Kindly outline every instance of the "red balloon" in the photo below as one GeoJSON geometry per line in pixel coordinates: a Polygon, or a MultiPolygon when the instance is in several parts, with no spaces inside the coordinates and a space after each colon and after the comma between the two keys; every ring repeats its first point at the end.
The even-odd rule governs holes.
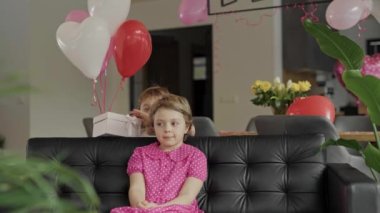
{"type": "Polygon", "coordinates": [[[308,115],[323,116],[327,118],[333,123],[335,119],[335,109],[334,105],[330,100],[329,98],[323,96],[319,96],[315,95],[315,96],[300,97],[296,98],[292,104],[289,107],[286,114],[289,115],[308,115]]]}
{"type": "Polygon", "coordinates": [[[119,72],[123,78],[132,77],[137,71],[143,67],[148,60],[151,54],[152,50],[151,38],[150,34],[144,25],[140,22],[136,20],[128,20],[123,23],[118,29],[114,37],[115,39],[115,51],[114,55],[116,64],[119,72]]]}

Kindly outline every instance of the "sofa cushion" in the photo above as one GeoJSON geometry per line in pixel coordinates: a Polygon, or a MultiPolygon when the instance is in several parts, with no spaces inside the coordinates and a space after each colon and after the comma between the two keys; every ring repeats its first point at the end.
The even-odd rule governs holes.
{"type": "Polygon", "coordinates": [[[189,140],[190,144],[198,147],[205,152],[208,159],[209,176],[199,196],[199,202],[203,209],[209,212],[324,212],[325,208],[323,183],[325,174],[325,157],[323,152],[319,152],[321,143],[325,140],[323,135],[303,135],[299,136],[269,136],[243,137],[239,136],[233,137],[208,138],[203,140],[194,138],[189,140]]]}

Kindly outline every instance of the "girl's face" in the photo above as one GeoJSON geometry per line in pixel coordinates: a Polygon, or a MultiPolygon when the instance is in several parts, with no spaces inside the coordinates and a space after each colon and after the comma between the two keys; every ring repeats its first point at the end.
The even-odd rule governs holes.
{"type": "Polygon", "coordinates": [[[145,113],[148,114],[149,114],[151,107],[159,98],[155,98],[151,97],[152,98],[148,98],[142,101],[140,105],[140,110],[145,113]]]}
{"type": "Polygon", "coordinates": [[[188,131],[188,127],[185,122],[184,115],[179,112],[169,109],[161,108],[153,115],[154,122],[153,122],[155,133],[157,138],[160,143],[160,149],[164,151],[170,151],[175,149],[182,145],[184,136],[188,131]]]}

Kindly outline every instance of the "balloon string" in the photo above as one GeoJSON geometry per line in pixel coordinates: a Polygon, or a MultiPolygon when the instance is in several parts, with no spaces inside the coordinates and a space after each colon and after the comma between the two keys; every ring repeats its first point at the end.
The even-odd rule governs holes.
{"type": "Polygon", "coordinates": [[[233,15],[235,19],[235,23],[239,23],[243,24],[247,26],[255,27],[256,26],[261,25],[266,18],[271,18],[280,10],[278,9],[272,9],[270,12],[261,14],[258,21],[251,21],[246,18],[240,17],[235,14],[236,13],[231,13],[232,17],[233,15]]]}
{"type": "Polygon", "coordinates": [[[103,104],[104,96],[104,92],[103,77],[103,73],[99,75],[99,80],[100,96],[101,96],[99,100],[100,103],[102,107],[102,114],[105,110],[105,105],[103,104]]]}
{"type": "Polygon", "coordinates": [[[95,78],[93,81],[93,89],[92,87],[93,93],[93,97],[91,105],[94,106],[97,104],[99,109],[99,112],[102,113],[102,109],[99,101],[97,100],[99,100],[96,88],[96,84],[97,82],[95,78]]]}
{"type": "Polygon", "coordinates": [[[358,37],[361,38],[361,34],[366,32],[368,30],[366,28],[361,25],[363,21],[364,23],[365,19],[362,20],[360,20],[357,25],[358,27],[359,32],[358,33],[358,37]]]}
{"type": "Polygon", "coordinates": [[[107,71],[106,69],[104,73],[103,84],[103,108],[105,111],[106,107],[106,97],[107,81],[107,71]]]}
{"type": "Polygon", "coordinates": [[[111,37],[108,49],[103,61],[102,67],[99,75],[102,100],[103,111],[104,110],[106,109],[106,102],[107,84],[107,70],[108,64],[114,53],[114,49],[115,41],[114,37],[111,37]]]}
{"type": "Polygon", "coordinates": [[[108,111],[111,111],[112,109],[113,104],[120,91],[123,90],[124,86],[124,85],[126,78],[122,78],[124,79],[121,79],[119,86],[113,97],[109,108],[108,111]]]}
{"type": "Polygon", "coordinates": [[[318,22],[319,20],[319,18],[314,14],[317,12],[318,6],[315,2],[312,2],[311,5],[310,11],[307,11],[307,9],[305,9],[305,5],[303,4],[299,5],[298,8],[299,8],[304,12],[304,16],[301,17],[301,19],[302,23],[305,19],[309,18],[314,22],[318,22]]]}
{"type": "Polygon", "coordinates": [[[111,37],[108,49],[105,56],[104,57],[102,67],[99,75],[102,75],[105,71],[106,73],[106,70],[108,66],[109,62],[113,56],[115,49],[114,51],[115,47],[115,41],[114,37],[111,37]]]}

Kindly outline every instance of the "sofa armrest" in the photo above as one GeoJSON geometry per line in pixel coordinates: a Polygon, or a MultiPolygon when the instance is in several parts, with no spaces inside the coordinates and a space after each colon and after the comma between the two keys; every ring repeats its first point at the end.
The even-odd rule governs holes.
{"type": "Polygon", "coordinates": [[[328,185],[328,198],[329,212],[340,213],[354,213],[371,212],[375,213],[379,212],[379,185],[373,180],[348,164],[328,164],[327,175],[328,185]]]}

